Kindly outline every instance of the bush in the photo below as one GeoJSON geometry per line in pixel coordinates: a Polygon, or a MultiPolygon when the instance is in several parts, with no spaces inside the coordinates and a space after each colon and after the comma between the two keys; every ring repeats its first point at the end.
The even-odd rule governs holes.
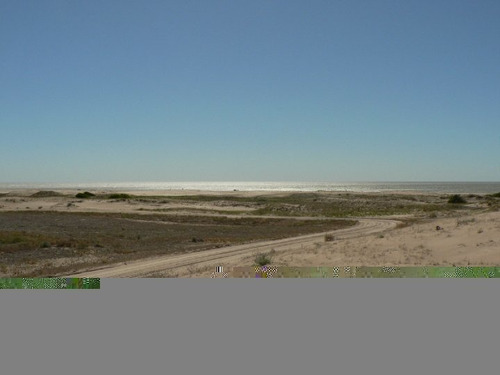
{"type": "Polygon", "coordinates": [[[74,197],[78,198],[89,199],[87,198],[95,197],[95,194],[91,193],[86,191],[87,192],[81,193],[79,193],[74,197]]]}
{"type": "Polygon", "coordinates": [[[493,197],[495,197],[500,198],[500,192],[496,193],[490,195],[493,197]]]}
{"type": "Polygon", "coordinates": [[[324,239],[325,242],[330,242],[335,240],[335,236],[332,234],[325,234],[324,239]]]}
{"type": "Polygon", "coordinates": [[[258,266],[263,266],[267,265],[271,263],[271,258],[266,254],[258,254],[255,259],[256,264],[260,265],[258,266]]]}
{"type": "Polygon", "coordinates": [[[452,195],[448,200],[448,203],[453,204],[463,204],[468,202],[461,196],[457,194],[454,194],[456,195],[452,195]]]}

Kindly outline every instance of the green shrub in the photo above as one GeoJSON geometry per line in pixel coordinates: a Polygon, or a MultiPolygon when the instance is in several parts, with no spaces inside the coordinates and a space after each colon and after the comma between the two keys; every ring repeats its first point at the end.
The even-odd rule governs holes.
{"type": "Polygon", "coordinates": [[[468,202],[460,195],[456,194],[451,196],[450,196],[448,200],[448,203],[453,204],[463,204],[468,202]]]}
{"type": "Polygon", "coordinates": [[[494,197],[500,198],[500,192],[496,193],[490,195],[494,197]]]}
{"type": "Polygon", "coordinates": [[[86,191],[87,192],[81,193],[79,193],[74,197],[78,198],[89,199],[87,198],[95,197],[95,194],[91,193],[86,191]]]}
{"type": "Polygon", "coordinates": [[[255,259],[256,264],[260,265],[258,266],[263,266],[267,265],[271,263],[271,258],[266,254],[258,254],[255,259]]]}

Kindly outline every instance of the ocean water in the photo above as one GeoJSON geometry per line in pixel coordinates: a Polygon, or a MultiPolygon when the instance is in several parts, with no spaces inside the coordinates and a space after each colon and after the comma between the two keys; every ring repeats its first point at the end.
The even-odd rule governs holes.
{"type": "Polygon", "coordinates": [[[466,194],[466,193],[487,194],[500,192],[500,182],[350,182],[346,183],[326,182],[118,182],[103,182],[101,183],[0,183],[0,191],[6,191],[13,189],[54,189],[109,190],[119,190],[136,191],[143,190],[151,191],[160,190],[188,190],[211,191],[277,191],[308,192],[323,191],[346,192],[391,192],[395,191],[414,192],[445,193],[466,194]]]}

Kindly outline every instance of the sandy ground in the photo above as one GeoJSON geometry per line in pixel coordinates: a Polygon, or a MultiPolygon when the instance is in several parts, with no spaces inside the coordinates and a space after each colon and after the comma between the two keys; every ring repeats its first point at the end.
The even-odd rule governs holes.
{"type": "MultiPolygon", "coordinates": [[[[234,267],[253,266],[256,254],[273,251],[272,264],[279,266],[387,266],[422,265],[461,266],[500,265],[500,211],[478,212],[464,211],[462,216],[427,218],[406,226],[396,217],[376,218],[362,218],[357,226],[332,232],[334,241],[325,241],[325,234],[307,235],[283,240],[259,242],[245,245],[230,246],[203,252],[153,258],[108,266],[70,276],[119,277],[210,277],[218,265],[229,271],[234,267]]],[[[247,212],[256,208],[243,205],[220,205],[217,201],[209,202],[126,202],[118,200],[82,200],[57,197],[29,198],[35,191],[17,191],[0,197],[0,211],[45,210],[73,212],[117,212],[152,213],[156,210],[173,210],[206,209],[208,214],[214,214],[218,210],[247,212]]],[[[141,195],[186,195],[207,194],[220,195],[220,192],[205,192],[180,190],[164,192],[140,192],[141,195]]],[[[268,195],[282,195],[287,193],[251,192],[224,192],[223,195],[245,196],[268,195]]],[[[61,191],[61,193],[72,194],[76,191],[61,191]]]]}
{"type": "Polygon", "coordinates": [[[366,266],[393,265],[446,265],[451,266],[500,265],[500,212],[492,212],[474,215],[469,215],[458,218],[448,218],[431,220],[421,223],[417,223],[407,227],[397,228],[376,234],[368,234],[354,238],[347,238],[329,242],[317,243],[316,248],[310,247],[302,251],[292,251],[278,254],[274,259],[276,264],[307,266],[334,265],[366,266]],[[437,226],[444,229],[437,230],[437,226]]]}
{"type": "MultiPolygon", "coordinates": [[[[76,198],[70,199],[66,197],[48,197],[34,198],[30,196],[38,192],[38,190],[17,189],[19,190],[0,191],[5,196],[0,196],[0,211],[46,210],[64,212],[90,212],[113,213],[117,212],[150,214],[162,210],[182,211],[186,210],[237,211],[250,211],[256,208],[246,205],[226,205],[221,202],[173,202],[163,203],[131,200],[133,201],[122,200],[96,199],[89,200],[76,198]]],[[[189,190],[171,190],[167,191],[127,191],[119,193],[146,196],[186,196],[203,194],[204,195],[221,195],[221,192],[189,190]]],[[[253,191],[249,192],[224,192],[224,196],[246,197],[263,196],[281,196],[287,193],[281,193],[253,191]]],[[[80,191],[72,190],[56,190],[61,194],[73,196],[80,191]]],[[[96,194],[103,194],[114,193],[109,191],[100,191],[96,194]]]]}
{"type": "Polygon", "coordinates": [[[229,271],[234,267],[253,266],[256,254],[274,251],[272,264],[278,266],[300,267],[307,266],[399,266],[422,265],[459,266],[500,265],[500,211],[475,215],[469,215],[458,218],[437,219],[404,227],[396,220],[373,218],[362,219],[356,227],[331,232],[336,239],[325,243],[324,234],[303,236],[285,240],[269,241],[247,245],[234,246],[202,253],[160,258],[118,265],[72,276],[107,277],[161,276],[180,277],[211,277],[217,265],[229,271]],[[437,225],[444,229],[436,230],[437,225]]]}

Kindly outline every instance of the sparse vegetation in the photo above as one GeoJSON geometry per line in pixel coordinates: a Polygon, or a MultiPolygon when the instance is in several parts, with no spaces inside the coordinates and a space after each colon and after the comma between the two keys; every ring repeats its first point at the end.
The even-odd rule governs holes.
{"type": "Polygon", "coordinates": [[[17,231],[6,231],[2,230],[0,233],[0,254],[22,252],[36,250],[40,248],[47,248],[51,247],[51,244],[58,248],[67,247],[76,247],[80,241],[41,233],[32,233],[17,231]]]}
{"type": "Polygon", "coordinates": [[[471,218],[467,219],[457,219],[456,227],[457,225],[457,227],[461,225],[465,225],[476,222],[475,221],[475,218],[471,218]]]}
{"type": "Polygon", "coordinates": [[[118,213],[112,214],[63,212],[24,211],[22,212],[0,212],[0,262],[9,266],[9,272],[17,269],[19,277],[39,277],[69,274],[83,267],[90,267],[107,262],[111,263],[145,258],[153,256],[202,251],[235,244],[239,244],[262,240],[282,239],[308,233],[320,233],[354,225],[356,221],[336,220],[306,220],[245,217],[145,214],[118,213]],[[36,268],[21,260],[27,258],[38,260],[36,268]],[[60,258],[69,259],[63,264],[56,262],[60,258]],[[46,265],[47,260],[54,262],[51,267],[46,265]],[[24,233],[18,229],[22,226],[27,229],[24,233]]]}
{"type": "Polygon", "coordinates": [[[62,196],[62,194],[54,191],[39,191],[39,192],[33,194],[30,196],[36,198],[53,197],[57,197],[62,196]]]}
{"type": "Polygon", "coordinates": [[[0,246],[2,245],[6,245],[15,244],[23,242],[24,237],[24,233],[20,232],[0,232],[0,246]]]}
{"type": "Polygon", "coordinates": [[[464,204],[468,202],[462,197],[462,196],[458,194],[453,194],[455,195],[450,196],[448,200],[448,203],[453,204],[464,204]]]}
{"type": "Polygon", "coordinates": [[[108,198],[111,199],[131,199],[132,197],[131,195],[122,193],[116,193],[114,194],[110,194],[108,198]]]}
{"type": "MultiPolygon", "coordinates": [[[[228,215],[239,215],[246,214],[268,216],[305,216],[328,217],[358,217],[369,216],[426,214],[454,212],[454,210],[461,209],[460,205],[446,204],[447,196],[434,196],[424,195],[414,196],[391,194],[350,194],[328,193],[296,193],[284,195],[265,195],[249,197],[226,195],[196,195],[174,196],[140,196],[116,193],[104,196],[110,199],[125,200],[132,199],[136,202],[159,204],[182,202],[191,202],[195,205],[199,203],[210,203],[212,207],[208,209],[202,206],[194,207],[186,207],[181,211],[198,212],[215,212],[228,215]],[[225,210],[224,207],[245,207],[245,210],[225,210]]],[[[167,207],[138,208],[143,211],[168,212],[178,210],[178,208],[167,207]]],[[[492,202],[497,199],[491,197],[492,202]]]]}
{"type": "MultiPolygon", "coordinates": [[[[75,195],[63,195],[55,206],[51,200],[42,206],[32,205],[32,211],[21,210],[31,197],[11,195],[1,201],[17,203],[19,212],[0,212],[0,263],[7,264],[10,275],[16,272],[19,277],[62,275],[71,268],[75,271],[84,264],[90,268],[98,264],[120,262],[152,256],[195,252],[255,241],[279,239],[312,233],[329,233],[323,237],[325,242],[337,241],[335,230],[355,224],[355,216],[404,215],[396,228],[403,228],[421,219],[450,218],[457,219],[457,226],[468,224],[472,212],[500,209],[500,193],[482,196],[462,195],[475,205],[447,204],[450,195],[423,195],[316,192],[285,194],[265,194],[260,196],[214,195],[156,196],[118,193],[85,192],[75,195]],[[83,200],[83,199],[113,199],[117,213],[84,213],[64,206],[79,207],[83,200]],[[36,267],[29,268],[29,263],[21,259],[37,259],[36,267]],[[337,217],[354,219],[350,220],[333,220],[337,217]],[[133,213],[137,209],[142,213],[133,213]]],[[[272,253],[259,254],[264,265],[272,261],[272,253]]],[[[375,234],[372,238],[384,238],[384,234],[375,234]]]]}

